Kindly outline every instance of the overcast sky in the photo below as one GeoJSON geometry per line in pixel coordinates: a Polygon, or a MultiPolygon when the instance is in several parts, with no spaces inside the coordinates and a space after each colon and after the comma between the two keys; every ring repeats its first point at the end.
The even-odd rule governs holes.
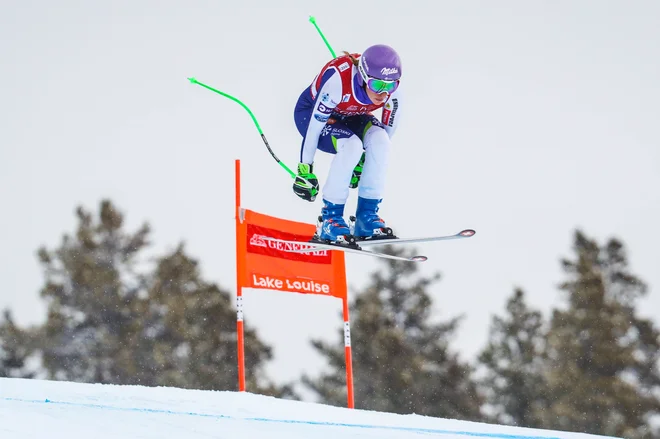
{"type": "MultiPolygon", "coordinates": [[[[293,195],[289,176],[271,159],[247,113],[232,101],[187,82],[190,76],[240,98],[253,110],[273,149],[291,169],[296,166],[301,140],[292,119],[296,99],[331,55],[307,18],[313,14],[335,50],[362,51],[371,44],[386,43],[401,53],[406,98],[395,138],[382,216],[402,237],[455,232],[470,227],[478,232],[471,240],[423,244],[416,248],[429,257],[421,273],[440,271],[443,277],[432,292],[438,320],[466,315],[451,347],[470,360],[485,343],[491,316],[500,313],[516,285],[526,290],[530,304],[546,312],[559,303],[560,258],[571,255],[572,234],[577,227],[601,243],[613,236],[625,242],[632,270],[651,286],[641,311],[660,322],[660,53],[660,1],[380,1],[355,8],[352,1],[142,1],[4,0],[0,8],[0,308],[10,307],[21,325],[42,321],[45,308],[37,293],[44,281],[35,253],[39,246],[57,247],[63,233],[74,232],[76,205],[96,212],[102,198],[110,198],[126,216],[129,231],[148,221],[154,229],[150,254],[157,255],[185,240],[189,254],[200,260],[205,278],[235,292],[233,160],[243,160],[243,203],[246,208],[289,219],[314,222],[322,203],[306,203],[293,195]]],[[[245,318],[275,350],[276,358],[268,370],[276,380],[295,380],[303,372],[313,375],[324,363],[307,343],[311,337],[340,341],[340,303],[335,299],[262,291],[245,291],[245,318]]],[[[363,287],[379,262],[367,257],[347,255],[348,286],[363,287]]],[[[317,173],[323,183],[332,156],[317,153],[317,173]]],[[[348,212],[356,206],[353,191],[348,212]]],[[[354,348],[368,341],[353,339],[354,348]]]]}

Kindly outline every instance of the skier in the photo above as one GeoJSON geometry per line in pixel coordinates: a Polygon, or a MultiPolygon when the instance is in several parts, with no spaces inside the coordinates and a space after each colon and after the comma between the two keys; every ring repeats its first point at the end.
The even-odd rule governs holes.
{"type": "Polygon", "coordinates": [[[319,238],[323,241],[344,245],[379,237],[394,237],[393,232],[377,214],[384,194],[384,185],[391,141],[399,120],[400,104],[399,84],[402,71],[401,61],[395,50],[386,45],[378,44],[368,48],[361,54],[345,52],[325,65],[309,87],[305,88],[298,100],[294,112],[295,123],[303,138],[296,179],[293,185],[293,192],[301,198],[313,202],[319,191],[318,179],[313,172],[314,157],[317,149],[334,155],[322,193],[323,202],[319,238]],[[355,222],[352,232],[344,219],[344,208],[349,195],[349,188],[359,188],[355,222]],[[383,107],[380,121],[371,112],[383,107]]]}

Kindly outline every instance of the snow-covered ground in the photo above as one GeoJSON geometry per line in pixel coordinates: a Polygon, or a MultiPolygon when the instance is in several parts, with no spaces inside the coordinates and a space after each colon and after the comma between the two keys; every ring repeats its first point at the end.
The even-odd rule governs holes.
{"type": "Polygon", "coordinates": [[[366,438],[381,439],[434,437],[467,439],[471,437],[516,439],[529,438],[596,438],[590,435],[520,428],[409,415],[399,415],[333,407],[311,403],[283,400],[247,393],[199,391],[170,388],[156,388],[0,378],[0,439],[48,438],[53,439],[103,439],[107,438],[138,439],[196,439],[200,438],[339,439],[366,438]]]}

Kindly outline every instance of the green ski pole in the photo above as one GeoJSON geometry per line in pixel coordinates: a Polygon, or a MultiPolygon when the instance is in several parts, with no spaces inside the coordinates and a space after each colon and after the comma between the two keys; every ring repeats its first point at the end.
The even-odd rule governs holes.
{"type": "Polygon", "coordinates": [[[316,20],[313,16],[309,16],[309,20],[314,26],[326,45],[333,57],[334,58],[336,58],[336,55],[334,51],[324,35],[317,24],[316,25],[316,20]]]}
{"type": "MultiPolygon", "coordinates": [[[[193,77],[187,79],[193,84],[197,84],[198,85],[230,99],[242,106],[249,114],[270,154],[275,160],[292,178],[296,178],[298,176],[279,159],[271,148],[256,118],[250,109],[240,100],[228,94],[207,85],[198,81],[193,77]]],[[[308,182],[303,177],[298,177],[308,182]]]]}

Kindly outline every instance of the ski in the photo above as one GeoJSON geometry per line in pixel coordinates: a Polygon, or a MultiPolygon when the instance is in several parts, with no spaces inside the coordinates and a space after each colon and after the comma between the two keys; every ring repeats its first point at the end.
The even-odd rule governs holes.
{"type": "Polygon", "coordinates": [[[388,237],[369,239],[362,240],[358,239],[357,242],[360,247],[393,244],[405,244],[436,241],[468,238],[475,235],[476,231],[472,229],[465,229],[458,233],[451,235],[446,235],[426,237],[410,238],[392,238],[388,237]]]}
{"type": "Polygon", "coordinates": [[[413,262],[422,262],[427,260],[427,257],[422,255],[418,255],[410,257],[399,256],[363,249],[358,246],[353,246],[327,243],[304,241],[300,241],[286,240],[264,236],[263,235],[262,239],[269,241],[298,245],[304,245],[308,247],[290,251],[294,253],[309,253],[321,250],[336,250],[345,252],[395,260],[413,262]]]}
{"type": "Polygon", "coordinates": [[[428,259],[426,256],[418,255],[410,257],[398,256],[366,249],[362,247],[395,244],[406,244],[468,238],[474,236],[476,230],[470,229],[465,229],[455,234],[413,238],[406,238],[388,237],[384,235],[380,238],[367,239],[352,241],[348,244],[336,244],[316,241],[313,237],[311,241],[302,241],[286,240],[263,236],[262,239],[269,241],[298,245],[304,245],[307,247],[290,251],[297,253],[310,253],[321,249],[326,250],[334,250],[343,251],[348,253],[361,254],[376,257],[403,261],[416,262],[422,262],[428,259]]]}

